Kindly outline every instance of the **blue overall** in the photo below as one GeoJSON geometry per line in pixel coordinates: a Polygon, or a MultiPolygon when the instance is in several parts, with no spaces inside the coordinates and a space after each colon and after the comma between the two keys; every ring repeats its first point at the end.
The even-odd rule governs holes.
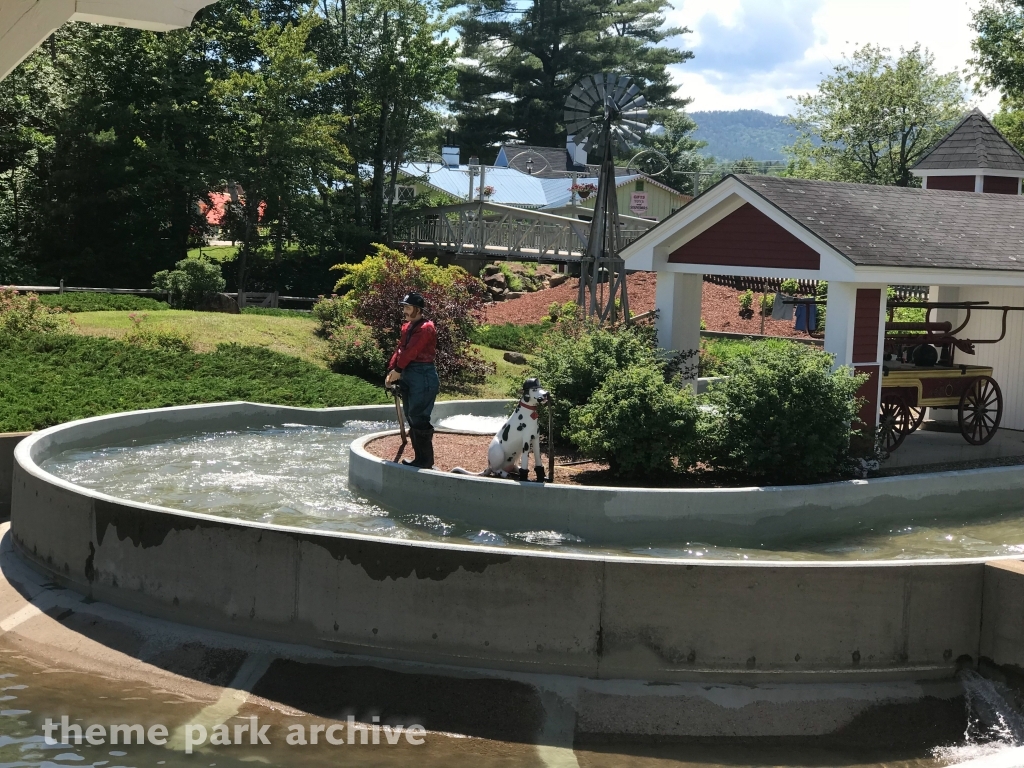
{"type": "Polygon", "coordinates": [[[402,392],[404,413],[412,429],[427,430],[433,429],[429,419],[439,390],[439,382],[436,366],[432,363],[411,363],[402,372],[399,386],[402,392]]]}

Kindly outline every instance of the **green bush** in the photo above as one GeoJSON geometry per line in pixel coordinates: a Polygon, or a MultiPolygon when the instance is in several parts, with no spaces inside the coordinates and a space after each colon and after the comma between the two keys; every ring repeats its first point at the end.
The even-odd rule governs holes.
{"type": "Polygon", "coordinates": [[[739,296],[740,311],[744,313],[748,312],[751,310],[753,303],[753,292],[748,289],[739,296]]]}
{"type": "Polygon", "coordinates": [[[699,376],[704,377],[713,377],[726,375],[737,358],[745,358],[751,354],[751,344],[760,344],[767,348],[782,348],[790,346],[796,343],[783,339],[764,339],[756,342],[749,338],[742,339],[720,338],[701,338],[699,369],[699,376]]]}
{"type": "Polygon", "coordinates": [[[69,330],[70,324],[68,316],[60,310],[43,305],[36,294],[20,294],[11,289],[0,288],[0,335],[14,335],[22,333],[49,333],[69,330]]]}
{"type": "Polygon", "coordinates": [[[524,290],[524,286],[523,279],[511,267],[507,262],[500,262],[498,266],[501,272],[506,277],[506,284],[509,291],[520,292],[524,290]]]}
{"type": "Polygon", "coordinates": [[[780,288],[781,293],[789,295],[796,295],[799,290],[799,282],[795,279],[789,278],[781,281],[780,288]]]}
{"type": "Polygon", "coordinates": [[[583,318],[574,322],[560,322],[554,331],[547,335],[531,367],[531,375],[539,378],[543,386],[555,396],[554,423],[557,437],[562,440],[571,439],[569,432],[570,411],[588,404],[611,373],[633,366],[642,365],[664,368],[665,362],[657,353],[648,331],[638,327],[621,327],[618,331],[601,330],[583,318]]]}
{"type": "Polygon", "coordinates": [[[382,380],[386,374],[388,358],[380,347],[370,328],[353,322],[332,328],[328,338],[328,346],[326,357],[329,367],[335,372],[363,377],[372,380],[382,380]]]}
{"type": "Polygon", "coordinates": [[[761,310],[765,315],[769,314],[773,311],[775,295],[768,292],[768,294],[762,294],[760,301],[761,310]]]}
{"type": "Polygon", "coordinates": [[[727,378],[711,387],[705,398],[709,411],[701,420],[701,461],[710,468],[747,481],[776,484],[814,482],[838,473],[848,461],[851,429],[859,408],[855,393],[865,377],[854,376],[846,369],[832,371],[832,356],[813,348],[789,342],[775,343],[755,342],[732,357],[723,367],[727,378]]]}
{"type": "Polygon", "coordinates": [[[611,372],[586,405],[573,409],[570,418],[570,438],[588,456],[598,459],[607,459],[612,473],[622,477],[644,478],[667,474],[675,469],[676,460],[681,468],[689,467],[696,455],[698,410],[695,396],[689,387],[683,388],[665,381],[663,370],[655,366],[640,364],[611,372]]]}
{"type": "Polygon", "coordinates": [[[75,292],[60,294],[49,294],[40,296],[40,302],[47,307],[56,308],[73,313],[100,311],[157,311],[169,309],[169,305],[165,302],[146,297],[128,294],[115,294],[84,292],[75,292]]]}
{"type": "Polygon", "coordinates": [[[329,298],[322,298],[313,305],[311,312],[312,317],[317,323],[316,333],[323,337],[328,337],[334,328],[342,326],[351,321],[353,314],[353,305],[351,300],[332,294],[329,298]]]}
{"type": "Polygon", "coordinates": [[[177,262],[175,270],[157,272],[153,277],[153,289],[169,292],[170,302],[173,307],[185,309],[198,309],[208,297],[225,289],[226,283],[222,275],[220,265],[212,261],[204,255],[196,258],[187,258],[177,262]]]}
{"type": "Polygon", "coordinates": [[[259,347],[222,345],[212,354],[138,347],[112,339],[66,334],[0,334],[0,432],[36,430],[67,421],[119,411],[199,403],[241,400],[318,408],[386,402],[383,389],[351,376],[336,375],[303,360],[259,347]]]}
{"type": "Polygon", "coordinates": [[[471,338],[473,343],[495,349],[520,352],[530,354],[534,353],[543,340],[544,334],[550,330],[552,326],[550,322],[543,322],[538,324],[520,325],[509,323],[494,325],[482,325],[474,329],[471,338]]]}

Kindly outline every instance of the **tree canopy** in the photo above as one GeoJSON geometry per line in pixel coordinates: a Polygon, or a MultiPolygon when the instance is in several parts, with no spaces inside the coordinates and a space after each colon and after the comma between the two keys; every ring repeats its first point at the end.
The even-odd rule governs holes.
{"type": "Polygon", "coordinates": [[[967,107],[964,86],[957,72],[937,73],[932,53],[918,45],[893,58],[888,50],[874,45],[865,45],[823,78],[816,93],[796,97],[796,112],[792,120],[799,134],[797,141],[789,150],[793,157],[790,170],[795,176],[888,185],[909,186],[915,182],[910,169],[962,116],[967,107]]]}
{"type": "Polygon", "coordinates": [[[657,118],[657,109],[676,109],[685,106],[686,100],[677,97],[667,67],[692,59],[692,53],[666,44],[667,39],[690,31],[683,28],[665,26],[665,11],[672,6],[667,0],[531,0],[525,4],[516,0],[470,0],[457,6],[456,25],[461,37],[464,65],[459,68],[457,91],[452,105],[459,122],[458,141],[465,150],[482,158],[493,158],[498,142],[517,141],[540,146],[558,146],[564,142],[563,112],[566,95],[577,80],[586,75],[608,71],[630,75],[640,85],[657,118]]]}
{"type": "Polygon", "coordinates": [[[999,111],[993,118],[994,125],[1020,150],[1024,150],[1024,3],[1019,0],[987,0],[974,12],[972,25],[977,35],[972,44],[975,55],[973,63],[978,85],[983,88],[998,89],[1003,93],[999,111]]]}

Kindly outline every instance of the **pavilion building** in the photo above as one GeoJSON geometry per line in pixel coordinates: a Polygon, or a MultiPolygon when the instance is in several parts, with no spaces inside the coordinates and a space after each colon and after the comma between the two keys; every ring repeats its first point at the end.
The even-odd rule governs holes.
{"type": "MultiPolygon", "coordinates": [[[[887,289],[891,285],[927,285],[933,301],[988,301],[995,305],[1024,306],[1024,197],[1016,193],[1024,176],[1024,159],[979,111],[968,114],[913,170],[926,181],[926,188],[893,187],[750,175],[730,175],[622,250],[628,269],[657,272],[658,339],[664,347],[682,350],[699,348],[703,275],[724,275],[828,281],[824,347],[837,362],[870,376],[860,393],[868,401],[861,415],[868,425],[877,423],[882,371],[887,289]],[[964,184],[971,178],[970,192],[941,188],[964,184]]],[[[993,367],[1004,396],[1003,427],[1024,430],[1024,312],[1010,312],[1003,342],[979,346],[969,363],[993,367]]],[[[962,335],[979,338],[999,337],[1002,317],[999,312],[976,312],[962,335]]],[[[963,310],[945,310],[944,320],[963,310]]]]}

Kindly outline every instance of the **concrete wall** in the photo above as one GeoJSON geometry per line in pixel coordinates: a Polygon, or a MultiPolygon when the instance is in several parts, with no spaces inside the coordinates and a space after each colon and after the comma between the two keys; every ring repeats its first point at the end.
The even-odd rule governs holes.
{"type": "MultiPolygon", "coordinates": [[[[36,433],[18,447],[11,528],[17,549],[36,567],[55,580],[92,597],[155,616],[241,634],[351,652],[477,667],[657,681],[712,680],[721,681],[916,678],[951,676],[958,656],[978,654],[985,566],[982,562],[862,564],[716,564],[591,556],[407,541],[262,525],[120,501],[69,484],[43,472],[36,464],[57,451],[147,437],[288,422],[335,424],[346,419],[383,419],[388,410],[379,406],[318,411],[245,404],[223,404],[159,410],[92,419],[36,433]]],[[[504,402],[471,405],[439,404],[439,417],[462,408],[484,415],[505,409],[504,402]]],[[[460,498],[435,511],[445,516],[477,501],[477,496],[460,498]]]]}
{"type": "Polygon", "coordinates": [[[1024,467],[1014,466],[858,480],[802,486],[674,489],[615,488],[537,484],[412,469],[372,456],[363,447],[374,435],[355,440],[350,448],[349,486],[386,508],[401,512],[427,508],[475,527],[491,530],[553,530],[579,536],[592,545],[648,545],[653,541],[712,540],[721,545],[751,546],[881,526],[910,524],[920,520],[953,519],[1019,510],[1024,489],[1024,467]]]}
{"type": "Polygon", "coordinates": [[[14,451],[17,444],[30,433],[25,432],[21,433],[0,433],[0,521],[8,518],[10,514],[14,463],[14,451]]]}

